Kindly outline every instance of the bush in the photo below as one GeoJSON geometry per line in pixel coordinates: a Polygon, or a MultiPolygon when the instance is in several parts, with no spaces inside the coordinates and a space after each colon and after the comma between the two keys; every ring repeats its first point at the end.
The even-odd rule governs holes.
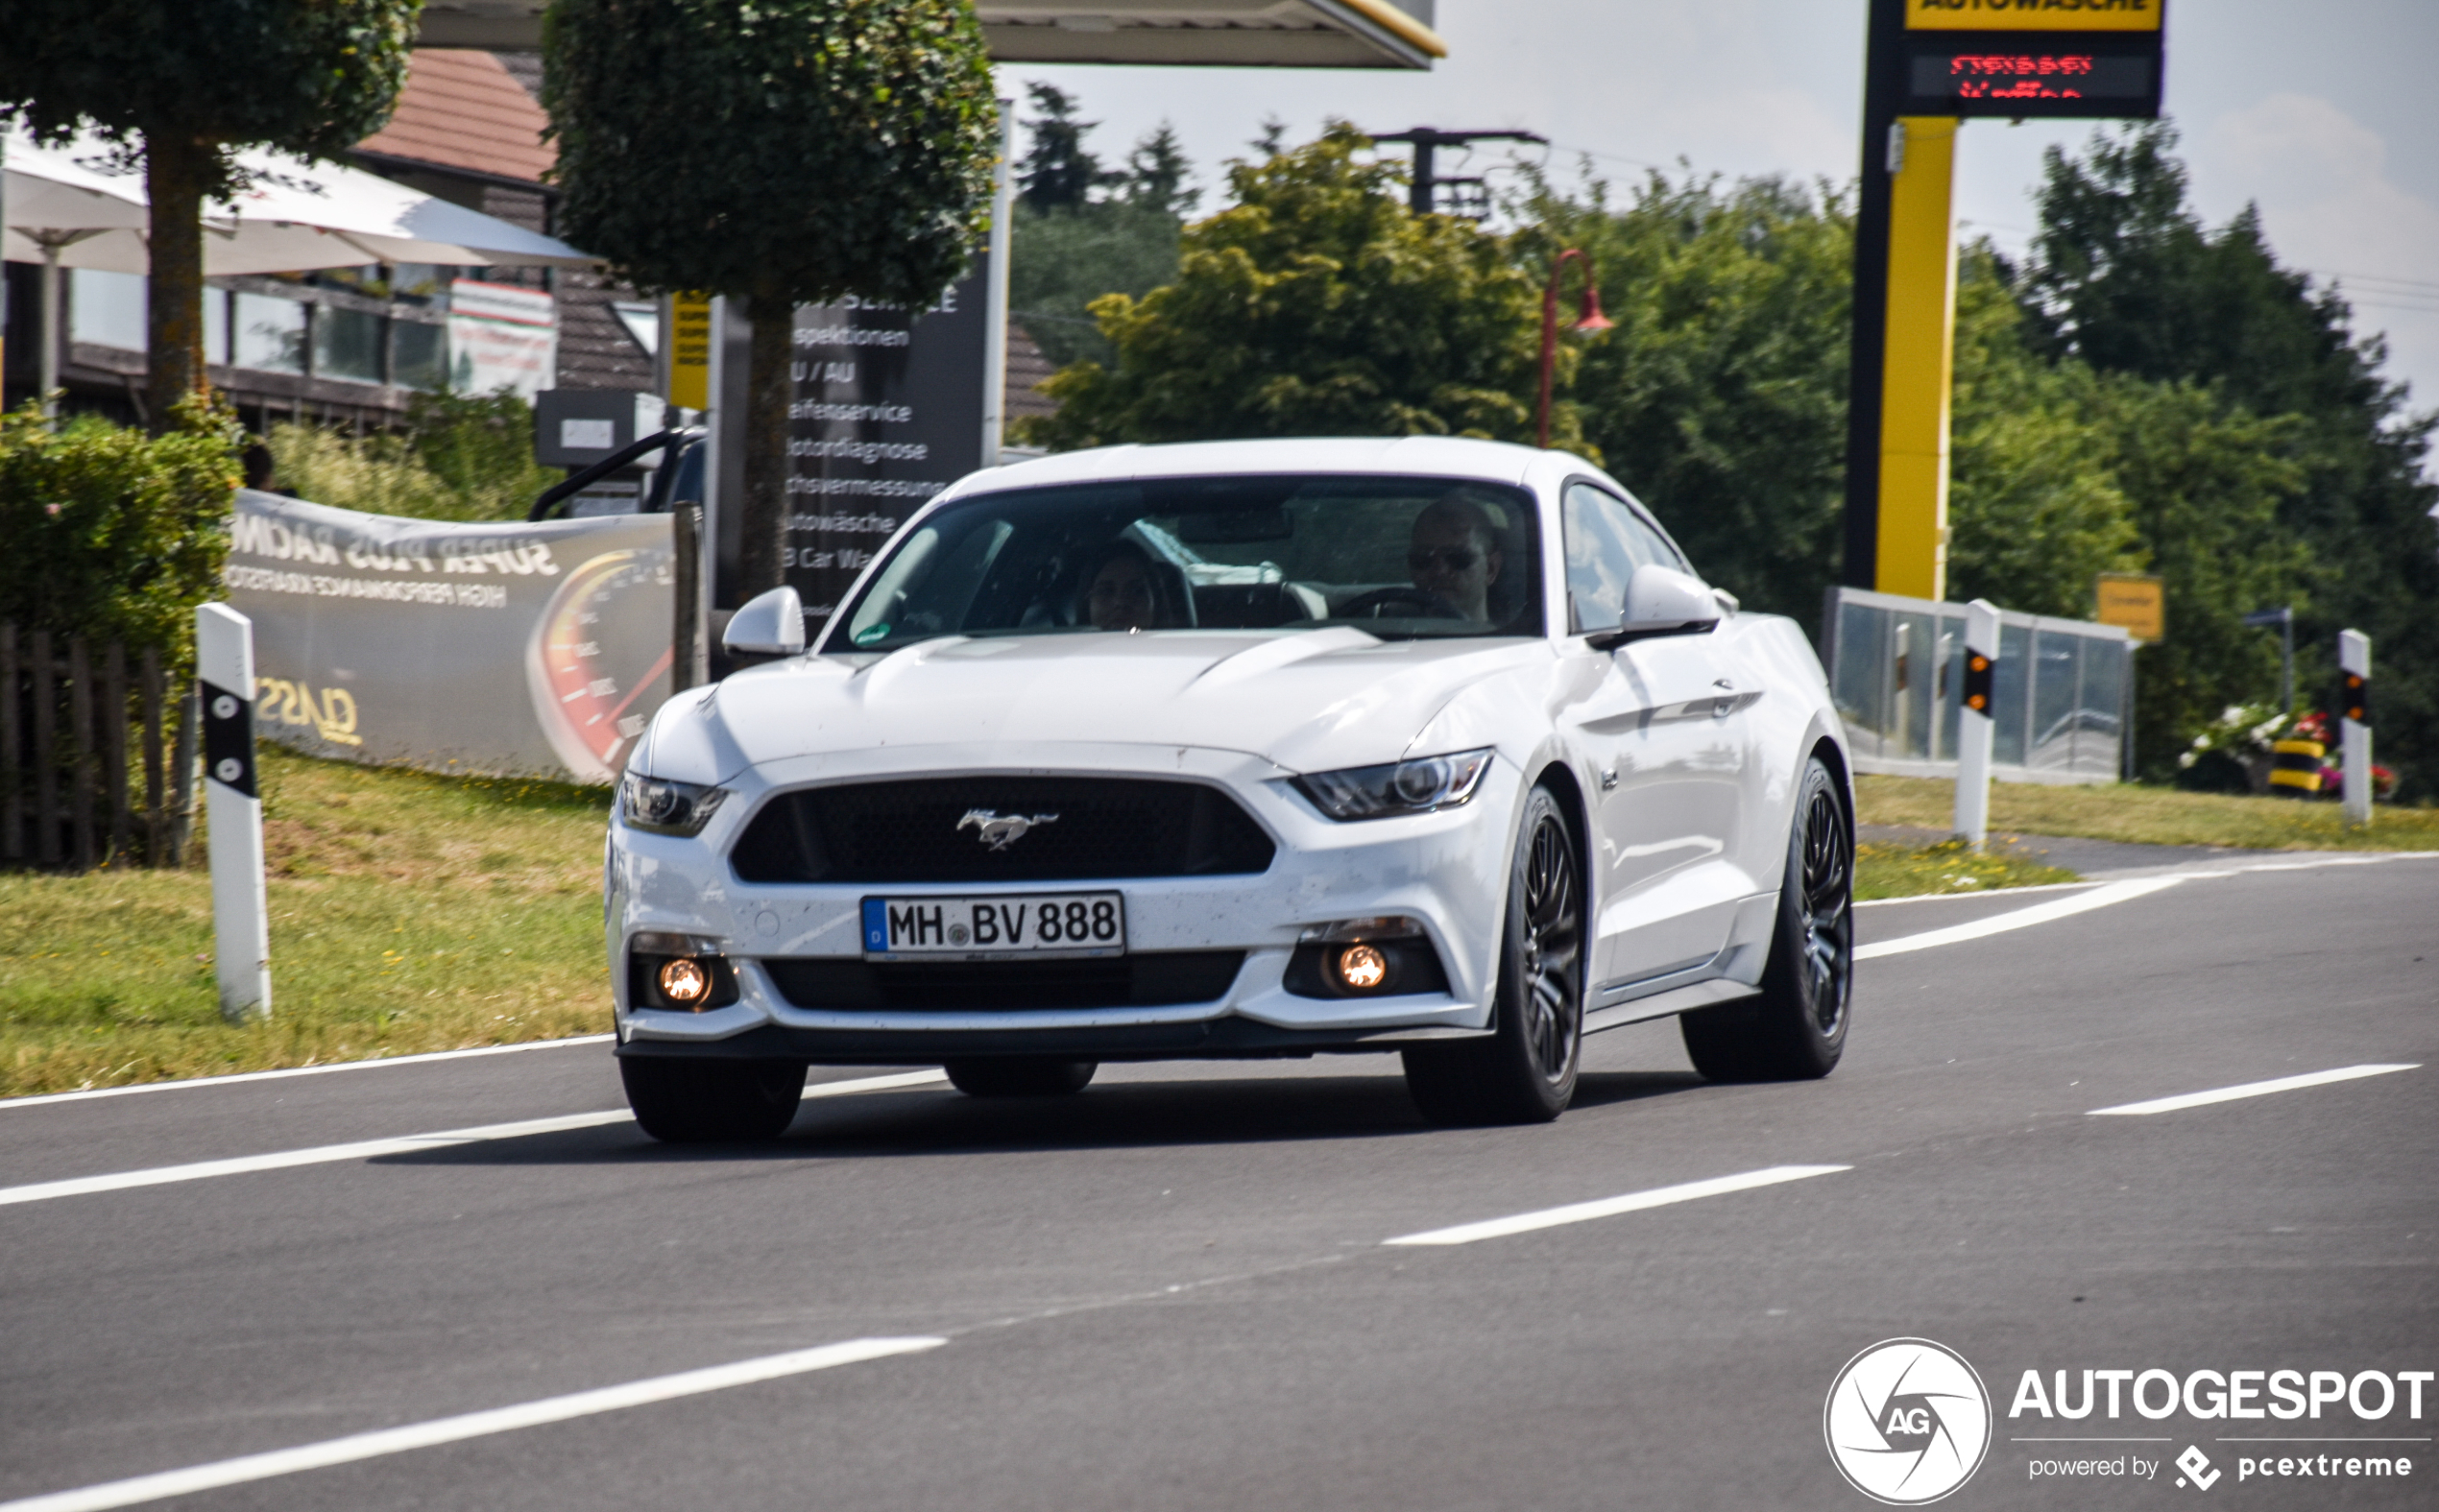
{"type": "Polygon", "coordinates": [[[518,396],[504,390],[487,396],[418,395],[402,432],[361,436],[306,424],[276,423],[266,439],[274,455],[276,486],[312,502],[372,514],[433,519],[484,520],[522,518],[534,496],[563,477],[533,461],[531,410],[518,396]]]}
{"type": "Polygon", "coordinates": [[[183,664],[191,648],[193,609],[218,595],[231,496],[239,480],[237,425],[227,408],[197,397],[179,404],[175,428],[157,438],[87,415],[52,429],[32,402],[0,419],[0,620],[34,629],[161,648],[173,664],[183,664]]]}

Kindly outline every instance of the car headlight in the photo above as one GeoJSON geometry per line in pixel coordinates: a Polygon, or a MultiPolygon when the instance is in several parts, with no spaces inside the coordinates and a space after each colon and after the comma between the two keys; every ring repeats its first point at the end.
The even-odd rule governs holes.
{"type": "Polygon", "coordinates": [[[1490,764],[1492,752],[1485,750],[1415,758],[1393,763],[1298,776],[1292,780],[1325,815],[1343,821],[1423,813],[1462,804],[1474,795],[1490,764]]]}
{"type": "Polygon", "coordinates": [[[629,828],[659,833],[691,836],[700,832],[728,795],[725,789],[647,776],[630,771],[620,779],[618,797],[621,819],[629,828]]]}

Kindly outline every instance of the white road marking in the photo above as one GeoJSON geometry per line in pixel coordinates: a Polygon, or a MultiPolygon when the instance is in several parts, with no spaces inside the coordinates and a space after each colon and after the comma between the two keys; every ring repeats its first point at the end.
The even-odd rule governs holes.
{"type": "Polygon", "coordinates": [[[2361,1065],[2088,1111],[2089,1116],[2146,1116],[2419,1068],[2419,1063],[2361,1065]]]}
{"type": "Polygon", "coordinates": [[[949,1342],[936,1335],[857,1339],[459,1415],[0,1503],[0,1512],[96,1512],[608,1412],[885,1357],[930,1351],[949,1342]]]}
{"type": "Polygon", "coordinates": [[[0,1099],[0,1110],[204,1087],[207,1087],[490,1056],[535,1050],[611,1043],[616,1036],[601,1034],[544,1041],[317,1065],[254,1072],[154,1082],[0,1099]]]}
{"type": "MultiPolygon", "coordinates": [[[[2120,880],[2148,879],[2150,876],[2170,876],[2184,879],[2213,879],[2252,874],[2316,870],[2330,867],[2379,865],[2394,862],[2439,859],[2439,852],[2394,852],[2358,854],[2316,855],[2301,860],[2255,863],[2224,867],[2208,867],[2189,862],[2171,873],[2165,870],[2137,878],[2116,877],[2120,880]]],[[[1852,906],[1860,908],[2065,891],[2110,885],[2113,877],[2106,874],[2098,877],[2073,882],[1920,895],[1859,900],[1852,906]]]]}
{"type": "Polygon", "coordinates": [[[1857,909],[1934,901],[1951,901],[2088,889],[2104,884],[2095,881],[2081,880],[2070,882],[1918,895],[1856,900],[1851,906],[1857,909]]]}
{"type": "MultiPolygon", "coordinates": [[[[632,1121],[630,1110],[618,1109],[157,1167],[0,1188],[0,1206],[314,1164],[362,1160],[490,1140],[529,1137],[632,1121]]],[[[811,1085],[804,1091],[808,1099],[893,1090],[945,1082],[945,1072],[936,1069],[811,1085]]]]}
{"type": "Polygon", "coordinates": [[[1960,943],[2040,924],[2149,895],[2179,884],[2185,877],[2168,876],[2108,883],[2084,893],[1947,927],[1856,947],[1853,953],[1857,961],[1960,943]]]}
{"type": "Polygon", "coordinates": [[[1468,1243],[1848,1170],[1849,1164],[1775,1166],[1735,1175],[1687,1183],[1639,1192],[1399,1236],[1383,1241],[1387,1245],[1437,1246],[1468,1243]]]}

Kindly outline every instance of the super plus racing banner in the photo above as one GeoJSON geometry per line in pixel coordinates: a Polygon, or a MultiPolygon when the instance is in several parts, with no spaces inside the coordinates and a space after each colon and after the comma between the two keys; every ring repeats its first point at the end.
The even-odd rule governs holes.
{"type": "Polygon", "coordinates": [[[669,692],[674,598],[669,516],[631,516],[528,523],[462,523],[365,515],[254,491],[239,491],[225,578],[229,602],[254,623],[257,732],[304,752],[447,772],[543,776],[592,783],[614,780],[636,738],[669,692]]]}

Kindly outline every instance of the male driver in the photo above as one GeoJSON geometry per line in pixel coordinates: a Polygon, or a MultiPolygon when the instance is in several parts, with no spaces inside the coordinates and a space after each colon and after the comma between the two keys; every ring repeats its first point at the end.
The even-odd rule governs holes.
{"type": "Polygon", "coordinates": [[[1485,623],[1490,619],[1488,594],[1504,562],[1493,521],[1482,504],[1460,492],[1447,493],[1426,508],[1413,521],[1408,562],[1414,587],[1442,600],[1469,620],[1485,623]]]}

